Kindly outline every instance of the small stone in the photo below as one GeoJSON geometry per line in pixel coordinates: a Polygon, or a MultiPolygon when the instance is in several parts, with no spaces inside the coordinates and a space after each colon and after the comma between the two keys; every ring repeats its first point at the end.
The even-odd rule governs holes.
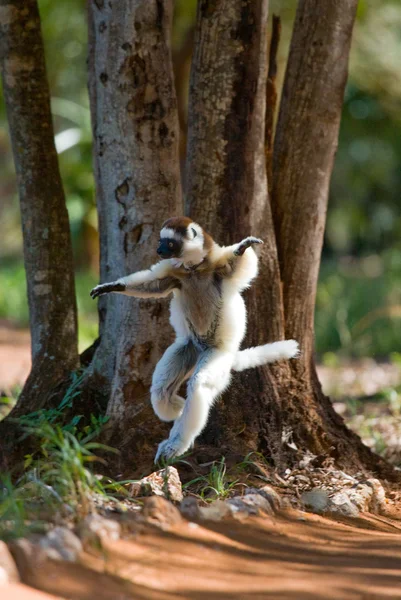
{"type": "Polygon", "coordinates": [[[74,562],[83,549],[81,541],[71,530],[66,527],[56,527],[39,541],[40,546],[45,552],[48,557],[57,560],[62,560],[74,562]]]}
{"type": "Polygon", "coordinates": [[[373,490],[371,501],[370,509],[374,512],[380,512],[380,510],[386,509],[386,494],[384,489],[381,483],[378,479],[370,478],[365,483],[370,486],[373,490]]]}
{"type": "Polygon", "coordinates": [[[164,469],[155,472],[137,482],[131,484],[130,491],[130,495],[134,497],[153,496],[151,495],[161,496],[178,503],[183,500],[182,486],[177,469],[171,466],[169,466],[164,469]]]}
{"type": "MultiPolygon", "coordinates": [[[[273,509],[269,500],[259,493],[253,494],[248,493],[240,499],[243,505],[245,505],[245,511],[249,511],[249,514],[254,514],[258,515],[264,513],[270,515],[274,515],[273,509]]],[[[235,498],[231,499],[235,501],[235,498]]]]}
{"type": "Polygon", "coordinates": [[[372,498],[374,492],[373,488],[365,484],[360,483],[345,492],[351,501],[359,510],[367,512],[369,510],[372,498]]]}
{"type": "Polygon", "coordinates": [[[301,497],[303,504],[313,512],[320,514],[324,512],[327,508],[329,504],[329,498],[327,492],[323,490],[317,488],[310,491],[303,493],[301,497]]]}
{"type": "Polygon", "coordinates": [[[201,519],[206,520],[216,521],[220,521],[233,515],[233,511],[231,507],[228,503],[221,500],[217,500],[204,507],[199,507],[200,515],[201,519]]]}
{"type": "Polygon", "coordinates": [[[282,506],[282,500],[279,494],[275,490],[274,488],[268,485],[266,485],[261,488],[247,488],[244,495],[253,494],[258,494],[262,495],[265,499],[269,501],[270,504],[274,511],[278,511],[282,506]]]}
{"type": "Polygon", "coordinates": [[[327,508],[327,512],[334,515],[338,515],[355,518],[359,516],[359,511],[356,505],[351,501],[349,497],[346,493],[341,492],[336,494],[329,499],[329,504],[327,508]]]}
{"type": "Polygon", "coordinates": [[[145,520],[163,529],[167,529],[183,521],[179,510],[170,502],[161,496],[152,496],[145,499],[142,515],[145,520]]]}
{"type": "Polygon", "coordinates": [[[95,513],[84,518],[78,525],[78,534],[84,544],[95,545],[102,545],[102,542],[107,540],[114,541],[119,539],[121,534],[121,526],[117,521],[105,518],[95,513]]]}
{"type": "Polygon", "coordinates": [[[189,497],[184,498],[180,505],[180,511],[183,516],[190,521],[195,521],[200,519],[201,515],[198,504],[196,498],[192,496],[187,496],[189,497]]]}
{"type": "Polygon", "coordinates": [[[8,583],[15,583],[20,580],[17,568],[13,558],[5,542],[0,541],[0,585],[8,583]]]}

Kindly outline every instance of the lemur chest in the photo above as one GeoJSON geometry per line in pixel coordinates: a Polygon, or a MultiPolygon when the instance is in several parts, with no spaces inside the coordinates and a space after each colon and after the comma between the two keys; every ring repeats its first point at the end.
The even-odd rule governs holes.
{"type": "Polygon", "coordinates": [[[183,315],[191,332],[196,336],[203,338],[212,335],[217,323],[222,301],[222,295],[221,280],[213,275],[201,276],[197,274],[193,274],[183,281],[180,296],[180,301],[183,315]]]}

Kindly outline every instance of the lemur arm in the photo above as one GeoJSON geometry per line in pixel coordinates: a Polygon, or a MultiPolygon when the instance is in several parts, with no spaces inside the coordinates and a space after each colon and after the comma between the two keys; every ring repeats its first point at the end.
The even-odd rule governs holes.
{"type": "Polygon", "coordinates": [[[119,293],[139,298],[161,298],[169,295],[174,289],[179,287],[179,281],[171,275],[172,266],[169,260],[161,261],[147,270],[137,272],[121,278],[113,282],[100,284],[93,289],[90,293],[91,297],[94,299],[101,295],[109,293],[119,293]]]}
{"type": "Polygon", "coordinates": [[[243,256],[246,250],[254,244],[263,244],[262,240],[253,236],[249,236],[240,242],[229,246],[217,247],[214,256],[214,261],[217,267],[224,270],[225,267],[229,267],[234,268],[239,258],[243,256]]]}

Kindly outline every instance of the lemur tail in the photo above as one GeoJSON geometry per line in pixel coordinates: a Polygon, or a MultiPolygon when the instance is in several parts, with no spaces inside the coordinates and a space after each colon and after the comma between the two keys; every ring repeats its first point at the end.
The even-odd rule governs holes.
{"type": "Polygon", "coordinates": [[[296,357],[299,353],[298,342],[294,340],[285,340],[250,348],[237,352],[233,366],[233,371],[242,371],[246,369],[277,361],[281,359],[288,359],[296,357]]]}

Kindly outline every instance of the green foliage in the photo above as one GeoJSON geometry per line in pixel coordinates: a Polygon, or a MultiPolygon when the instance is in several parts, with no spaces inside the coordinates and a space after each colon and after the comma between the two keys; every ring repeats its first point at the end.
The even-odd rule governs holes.
{"type": "MultiPolygon", "coordinates": [[[[21,327],[28,327],[29,319],[25,271],[21,261],[5,260],[0,271],[0,319],[6,319],[21,327]]],[[[89,292],[98,282],[98,278],[94,273],[87,271],[77,271],[75,279],[79,317],[78,316],[79,336],[79,348],[81,352],[93,343],[98,334],[97,306],[89,296],[89,292]]]]}
{"type": "Polygon", "coordinates": [[[238,479],[233,480],[227,473],[227,469],[224,456],[219,462],[214,461],[208,474],[194,479],[186,484],[184,487],[187,488],[196,484],[197,489],[199,494],[203,500],[210,502],[217,499],[224,499],[230,496],[233,489],[238,482],[238,479]]]}
{"type": "Polygon", "coordinates": [[[80,439],[65,428],[45,422],[36,427],[22,426],[26,433],[40,438],[40,457],[30,455],[26,457],[25,468],[31,467],[32,471],[35,475],[35,481],[42,486],[48,486],[55,492],[54,497],[69,506],[73,513],[81,517],[92,511],[94,507],[93,498],[94,494],[105,494],[101,479],[88,468],[91,463],[105,461],[93,453],[94,450],[113,452],[118,452],[109,446],[92,441],[94,435],[93,431],[80,439]]]}
{"type": "Polygon", "coordinates": [[[344,356],[387,356],[399,347],[399,339],[401,339],[401,251],[394,250],[378,255],[371,255],[360,260],[346,259],[337,262],[328,261],[322,265],[318,287],[315,322],[317,352],[339,352],[344,356]]]}

